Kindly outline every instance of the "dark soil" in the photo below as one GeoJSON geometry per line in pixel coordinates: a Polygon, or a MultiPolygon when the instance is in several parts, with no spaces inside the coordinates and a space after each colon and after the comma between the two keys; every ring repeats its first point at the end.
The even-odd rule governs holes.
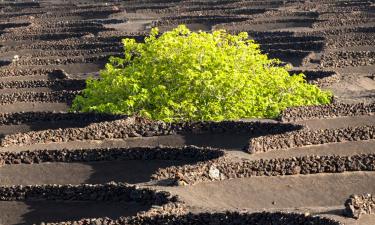
{"type": "Polygon", "coordinates": [[[75,1],[48,0],[38,1],[16,1],[4,0],[0,5],[0,224],[50,224],[69,221],[61,224],[202,224],[211,222],[216,224],[301,225],[313,224],[344,225],[375,225],[375,216],[371,215],[369,206],[352,197],[344,204],[351,194],[367,197],[363,193],[375,193],[374,141],[375,111],[375,26],[375,2],[366,0],[266,1],[217,0],[213,1],[156,0],[98,1],[81,0],[75,1]],[[277,120],[239,121],[216,123],[168,124],[131,117],[112,117],[107,115],[66,113],[73,99],[85,86],[84,80],[91,76],[96,78],[110,55],[123,55],[121,40],[128,36],[142,42],[152,26],[158,26],[162,32],[183,23],[193,30],[225,29],[234,33],[245,31],[260,44],[263,52],[292,66],[291,73],[304,73],[308,82],[333,91],[335,103],[325,106],[288,108],[277,120]],[[358,221],[343,213],[349,202],[360,205],[352,215],[360,215],[358,221]],[[121,182],[134,184],[138,187],[122,186],[121,182]]]}

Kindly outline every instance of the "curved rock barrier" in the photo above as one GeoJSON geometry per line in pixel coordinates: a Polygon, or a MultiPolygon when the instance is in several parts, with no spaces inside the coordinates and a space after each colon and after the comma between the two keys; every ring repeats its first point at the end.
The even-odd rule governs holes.
{"type": "Polygon", "coordinates": [[[72,102],[76,95],[80,94],[82,92],[80,91],[68,91],[64,90],[62,91],[40,92],[17,92],[9,94],[1,94],[0,97],[0,105],[11,104],[17,102],[65,102],[69,104],[72,102]]]}
{"type": "Polygon", "coordinates": [[[266,43],[262,44],[261,42],[261,48],[266,50],[275,49],[275,50],[280,49],[284,49],[282,50],[289,49],[301,50],[310,51],[319,51],[323,48],[324,44],[324,42],[322,41],[312,41],[310,42],[297,42],[293,43],[289,42],[277,43],[266,43]]]}
{"type": "Polygon", "coordinates": [[[0,68],[0,77],[4,77],[21,76],[27,76],[44,75],[51,79],[63,79],[68,78],[68,76],[63,70],[57,69],[27,69],[29,70],[24,69],[20,69],[16,67],[13,67],[9,68],[0,68]]]}
{"type": "Polygon", "coordinates": [[[85,88],[86,84],[85,80],[73,79],[69,79],[65,80],[38,80],[22,81],[18,81],[0,82],[0,89],[11,88],[34,88],[47,87],[52,89],[53,90],[80,90],[85,88]]]}
{"type": "Polygon", "coordinates": [[[158,215],[154,217],[134,217],[128,220],[128,224],[140,224],[144,225],[163,224],[167,225],[178,224],[188,224],[192,225],[211,224],[241,224],[264,225],[272,224],[283,225],[341,225],[341,223],[327,218],[309,216],[295,213],[273,212],[246,213],[230,212],[226,212],[224,213],[208,213],[194,214],[190,213],[183,216],[178,216],[172,215],[162,216],[158,215]]]}
{"type": "Polygon", "coordinates": [[[224,151],[218,149],[208,148],[200,148],[193,146],[186,146],[182,147],[157,147],[153,148],[149,147],[123,148],[113,148],[81,149],[70,150],[66,149],[58,150],[40,150],[16,152],[0,152],[0,164],[22,164],[20,163],[28,164],[50,162],[78,162],[101,161],[126,160],[187,160],[202,161],[215,159],[224,156],[224,151]]]}
{"type": "MultiPolygon", "coordinates": [[[[371,21],[372,20],[368,17],[363,17],[365,18],[354,18],[350,19],[346,18],[344,21],[341,17],[341,19],[332,19],[332,18],[329,20],[316,22],[311,26],[314,28],[318,28],[322,29],[323,28],[327,29],[327,28],[343,26],[352,25],[358,25],[365,24],[371,21]]],[[[364,4],[363,2],[362,4],[364,4]]]]}
{"type": "MultiPolygon", "coordinates": [[[[70,56],[72,57],[67,56],[58,58],[50,59],[52,58],[37,58],[23,59],[13,64],[17,65],[27,66],[31,66],[56,65],[64,65],[76,63],[94,63],[102,61],[107,61],[111,56],[116,57],[122,57],[124,53],[109,53],[105,52],[105,53],[86,55],[84,57],[78,56],[70,56]]],[[[88,35],[88,32],[87,34],[83,34],[84,37],[84,35],[88,35]]]]}
{"type": "Polygon", "coordinates": [[[359,103],[355,104],[333,103],[333,104],[314,106],[310,106],[294,107],[288,108],[281,113],[279,120],[286,122],[306,120],[310,119],[325,118],[341,117],[348,116],[352,116],[371,115],[375,113],[375,103],[369,104],[359,103]]]}
{"type": "Polygon", "coordinates": [[[328,129],[314,130],[306,129],[279,134],[262,136],[250,139],[249,144],[247,147],[247,152],[252,153],[265,152],[273,150],[282,150],[291,148],[296,147],[301,147],[311,145],[315,145],[340,142],[353,141],[368,140],[375,139],[375,126],[368,125],[366,126],[352,127],[332,129],[328,129]]]}
{"type": "Polygon", "coordinates": [[[200,23],[204,22],[209,23],[220,23],[239,22],[244,21],[248,19],[249,18],[238,15],[234,16],[230,16],[226,15],[218,16],[212,15],[214,16],[197,16],[199,17],[191,16],[182,16],[166,17],[160,20],[154,21],[153,20],[152,26],[157,27],[161,26],[174,25],[181,24],[200,23]]]}
{"type": "Polygon", "coordinates": [[[339,76],[336,72],[332,71],[326,71],[310,70],[306,71],[302,70],[292,70],[291,69],[290,74],[296,74],[303,73],[305,76],[305,78],[309,83],[317,85],[321,87],[327,86],[339,81],[339,76]]]}
{"type": "Polygon", "coordinates": [[[97,50],[112,48],[116,47],[121,48],[123,44],[116,42],[106,42],[104,39],[103,42],[97,42],[99,41],[94,39],[90,40],[65,39],[57,41],[44,41],[43,43],[21,44],[14,46],[5,46],[1,49],[5,52],[22,50],[23,49],[36,49],[48,51],[77,50],[92,50],[99,49],[97,50]]]}
{"type": "Polygon", "coordinates": [[[15,201],[38,200],[69,201],[125,201],[129,202],[131,201],[154,205],[160,205],[172,202],[177,202],[177,196],[173,196],[169,193],[164,191],[157,191],[146,188],[142,188],[124,183],[111,182],[104,184],[93,184],[71,185],[50,185],[8,186],[0,186],[0,201],[15,201]]]}
{"type": "Polygon", "coordinates": [[[121,139],[131,137],[145,137],[166,135],[175,134],[181,134],[220,133],[237,133],[248,134],[249,138],[269,134],[277,134],[302,129],[302,125],[286,124],[271,122],[237,122],[233,121],[215,122],[170,123],[166,123],[159,121],[153,121],[138,117],[129,117],[129,118],[106,122],[93,123],[82,128],[76,128],[52,129],[40,131],[34,131],[23,133],[17,133],[4,136],[0,141],[0,146],[4,147],[9,145],[32,144],[51,142],[64,142],[78,140],[93,140],[116,139],[121,139]]]}
{"type": "Polygon", "coordinates": [[[355,46],[371,46],[375,45],[375,35],[373,34],[359,33],[356,34],[350,33],[349,34],[345,34],[338,36],[327,37],[326,46],[326,47],[331,49],[348,47],[355,46]]]}
{"type": "Polygon", "coordinates": [[[324,67],[337,67],[356,66],[365,66],[374,65],[375,63],[375,52],[369,51],[348,52],[350,51],[346,52],[331,52],[323,56],[321,61],[321,65],[324,67]]]}
{"type": "Polygon", "coordinates": [[[203,182],[257,176],[274,176],[304,174],[329,173],[340,173],[348,171],[375,171],[375,154],[364,154],[349,156],[308,156],[291,158],[264,160],[260,160],[236,162],[229,160],[225,157],[225,152],[219,149],[205,148],[201,148],[193,146],[186,146],[181,148],[169,147],[157,147],[119,148],[109,149],[43,150],[16,152],[4,152],[0,153],[0,164],[27,164],[49,162],[78,162],[101,161],[128,160],[194,160],[194,164],[179,166],[172,166],[160,169],[151,176],[153,180],[169,180],[171,185],[188,185],[203,182]]]}
{"type": "Polygon", "coordinates": [[[83,128],[68,128],[52,130],[52,129],[41,131],[34,131],[23,133],[18,133],[4,136],[0,142],[0,146],[7,146],[16,144],[33,144],[51,142],[64,142],[78,140],[100,140],[112,138],[124,138],[131,137],[150,136],[165,135],[173,133],[170,124],[166,124],[161,122],[153,122],[141,118],[129,117],[129,118],[117,120],[110,122],[93,123],[83,128]]]}
{"type": "MultiPolygon", "coordinates": [[[[317,43],[325,41],[325,37],[319,36],[315,36],[311,35],[307,36],[296,36],[292,33],[287,33],[283,35],[272,35],[272,32],[267,33],[257,32],[253,32],[251,33],[255,36],[255,40],[261,44],[286,43],[285,44],[287,43],[291,45],[294,43],[319,42],[317,43]]],[[[281,32],[277,32],[278,34],[282,34],[281,32]]]]}
{"type": "Polygon", "coordinates": [[[77,123],[88,122],[98,122],[118,120],[127,118],[129,116],[123,115],[118,115],[95,113],[81,113],[59,112],[17,112],[13,113],[0,113],[0,125],[16,125],[28,123],[43,122],[73,121],[77,123]]]}
{"type": "Polygon", "coordinates": [[[363,194],[361,195],[352,195],[346,200],[345,205],[345,211],[346,215],[352,217],[356,219],[359,219],[361,215],[366,214],[374,214],[375,208],[375,197],[371,194],[363,194]]]}
{"type": "Polygon", "coordinates": [[[119,225],[161,225],[159,224],[168,225],[193,225],[212,224],[219,225],[236,224],[267,225],[271,224],[280,225],[343,225],[342,223],[331,219],[317,216],[311,216],[297,213],[277,212],[264,212],[250,213],[228,212],[223,212],[221,213],[203,213],[195,214],[191,213],[179,215],[169,214],[157,214],[139,215],[132,217],[121,218],[117,220],[112,220],[108,218],[86,219],[78,221],[71,221],[56,223],[43,223],[47,225],[62,225],[85,224],[95,224],[102,225],[106,224],[119,225]]]}
{"type": "Polygon", "coordinates": [[[258,176],[276,176],[287,175],[327,173],[340,173],[350,171],[375,171],[375,154],[360,154],[351,156],[308,156],[289,158],[285,158],[265,160],[259,160],[235,162],[229,160],[224,157],[204,162],[200,162],[195,165],[187,165],[179,167],[174,166],[158,170],[152,177],[156,180],[170,180],[172,185],[189,185],[204,182],[258,176]]]}

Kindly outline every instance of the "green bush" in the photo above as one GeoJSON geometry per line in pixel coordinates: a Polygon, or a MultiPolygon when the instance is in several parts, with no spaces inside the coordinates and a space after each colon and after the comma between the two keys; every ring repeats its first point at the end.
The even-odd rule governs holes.
{"type": "Polygon", "coordinates": [[[105,70],[101,71],[99,80],[87,79],[87,86],[82,95],[75,99],[72,106],[72,111],[92,111],[118,114],[139,115],[158,120],[169,121],[204,120],[215,121],[245,118],[273,118],[279,115],[280,111],[288,107],[295,106],[325,104],[330,102],[331,94],[307,83],[303,74],[289,75],[287,68],[280,66],[280,61],[270,59],[260,51],[259,46],[253,40],[249,40],[247,33],[232,35],[220,30],[211,33],[201,32],[192,32],[182,24],[175,29],[159,36],[157,28],[152,29],[150,36],[145,39],[145,43],[138,43],[133,39],[123,39],[125,54],[124,58],[112,57],[106,65],[105,70]]]}

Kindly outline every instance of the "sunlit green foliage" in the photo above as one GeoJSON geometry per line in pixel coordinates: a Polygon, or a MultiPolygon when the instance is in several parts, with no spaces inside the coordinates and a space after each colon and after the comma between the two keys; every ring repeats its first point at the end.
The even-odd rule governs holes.
{"type": "Polygon", "coordinates": [[[145,39],[145,43],[138,43],[133,39],[123,39],[125,58],[112,57],[106,67],[101,73],[101,80],[89,79],[83,94],[74,100],[72,110],[85,112],[90,111],[113,113],[122,113],[130,115],[140,115],[157,120],[171,121],[202,120],[216,121],[243,118],[274,118],[284,109],[291,106],[312,105],[329,103],[331,99],[331,94],[321,90],[317,87],[306,83],[302,74],[290,76],[285,67],[280,66],[278,60],[271,60],[265,54],[261,54],[259,47],[253,40],[249,40],[247,33],[232,35],[220,30],[211,33],[203,32],[192,32],[182,24],[175,29],[164,33],[158,37],[158,31],[155,27],[151,32],[150,36],[145,39]]]}

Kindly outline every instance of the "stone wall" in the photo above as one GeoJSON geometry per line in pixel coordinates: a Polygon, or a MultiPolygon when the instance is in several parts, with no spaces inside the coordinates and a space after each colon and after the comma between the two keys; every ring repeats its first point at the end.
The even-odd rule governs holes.
{"type": "Polygon", "coordinates": [[[225,151],[209,148],[200,148],[193,146],[186,146],[184,147],[157,147],[153,148],[149,147],[124,148],[84,149],[80,149],[70,150],[66,149],[58,150],[39,150],[16,152],[0,152],[0,164],[20,164],[22,163],[27,164],[49,162],[80,162],[101,161],[124,160],[187,160],[202,161],[215,159],[223,156],[225,151]]]}
{"type": "Polygon", "coordinates": [[[0,97],[0,105],[9,104],[11,104],[17,102],[64,102],[70,104],[72,102],[76,95],[80,94],[80,91],[53,91],[51,92],[18,92],[7,94],[1,94],[0,97]]]}
{"type": "Polygon", "coordinates": [[[13,113],[0,113],[0,125],[16,125],[28,123],[39,122],[53,122],[66,121],[70,121],[78,123],[87,122],[97,122],[110,121],[127,118],[129,116],[121,115],[117,115],[94,113],[69,113],[63,112],[59,113],[55,112],[17,112],[13,113]]]}
{"type": "Polygon", "coordinates": [[[321,144],[342,142],[349,141],[354,141],[375,139],[375,126],[365,125],[367,126],[352,127],[332,129],[326,129],[316,130],[304,129],[296,131],[289,132],[281,134],[269,135],[253,138],[249,142],[247,148],[247,152],[252,153],[265,152],[273,150],[280,150],[287,149],[295,147],[301,147],[311,145],[316,145],[321,144]]]}
{"type": "Polygon", "coordinates": [[[330,219],[322,217],[305,215],[304,214],[280,212],[265,212],[249,213],[227,212],[221,213],[203,213],[195,214],[191,213],[179,215],[169,214],[159,215],[161,214],[153,214],[145,216],[143,215],[122,218],[118,220],[113,220],[106,218],[89,219],[78,221],[73,221],[58,223],[44,223],[47,225],[56,225],[91,224],[102,225],[107,224],[118,225],[122,224],[133,225],[185,225],[187,224],[192,225],[213,224],[217,225],[238,224],[261,225],[271,225],[269,224],[285,225],[343,225],[340,222],[330,219]]]}
{"type": "MultiPolygon", "coordinates": [[[[299,125],[277,123],[275,122],[237,122],[233,121],[213,122],[200,122],[178,123],[166,123],[159,121],[153,121],[138,117],[128,117],[130,118],[94,123],[81,128],[50,129],[41,131],[32,131],[24,133],[18,133],[6,135],[0,140],[0,146],[18,145],[23,144],[33,144],[49,142],[64,142],[78,140],[100,140],[113,138],[118,139],[133,137],[144,137],[166,135],[180,133],[180,134],[219,133],[237,133],[248,134],[249,138],[269,134],[276,134],[301,129],[303,127],[299,125]]],[[[28,121],[27,117],[22,114],[14,116],[13,120],[18,121],[17,117],[22,118],[21,120],[28,121]]],[[[74,120],[76,119],[72,117],[77,117],[77,122],[81,122],[79,120],[81,116],[72,114],[66,114],[66,117],[70,117],[74,120]]],[[[53,114],[48,114],[52,121],[55,116],[59,119],[65,116],[53,114]]],[[[0,119],[1,122],[1,114],[0,119]]]]}
{"type": "Polygon", "coordinates": [[[170,193],[162,191],[157,191],[146,188],[142,188],[124,183],[120,183],[110,182],[112,183],[100,184],[65,185],[37,185],[21,186],[23,185],[15,186],[0,186],[0,201],[25,201],[32,200],[77,201],[116,201],[137,202],[154,205],[160,205],[172,202],[177,202],[177,196],[171,196],[170,193]]]}
{"type": "Polygon", "coordinates": [[[282,112],[279,118],[281,121],[286,122],[304,120],[322,118],[330,118],[348,116],[374,115],[375,111],[375,103],[369,104],[360,103],[354,104],[334,103],[332,104],[315,106],[311,106],[293,107],[287,109],[282,112]]]}
{"type": "Polygon", "coordinates": [[[375,154],[361,154],[349,156],[310,156],[287,158],[264,160],[259,160],[235,162],[229,160],[224,157],[203,162],[200,162],[194,165],[187,165],[178,167],[174,166],[166,168],[160,169],[153,175],[153,179],[160,180],[171,180],[171,185],[186,185],[209,181],[230,179],[257,176],[272,176],[305,174],[330,173],[340,173],[348,171],[375,171],[375,154]]]}

